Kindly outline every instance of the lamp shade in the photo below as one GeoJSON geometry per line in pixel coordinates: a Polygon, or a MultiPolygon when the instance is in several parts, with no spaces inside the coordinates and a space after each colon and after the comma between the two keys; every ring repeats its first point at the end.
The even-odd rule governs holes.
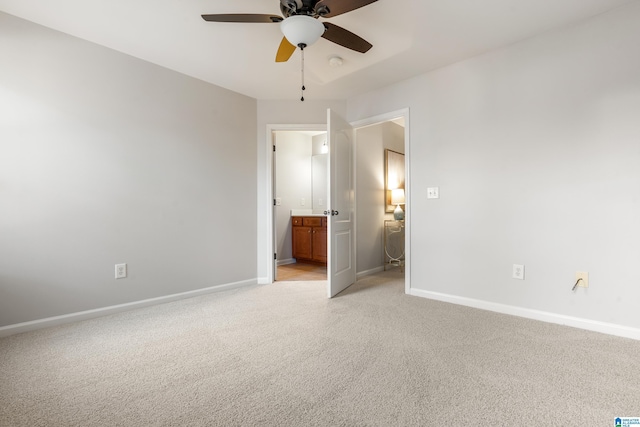
{"type": "Polygon", "coordinates": [[[304,15],[294,15],[285,19],[280,23],[281,31],[290,43],[294,46],[298,46],[302,44],[306,46],[310,46],[314,43],[321,37],[325,30],[324,24],[312,17],[304,15]]]}
{"type": "Polygon", "coordinates": [[[392,190],[391,200],[391,204],[395,205],[404,204],[405,202],[405,194],[404,189],[399,188],[401,189],[396,189],[392,190]]]}

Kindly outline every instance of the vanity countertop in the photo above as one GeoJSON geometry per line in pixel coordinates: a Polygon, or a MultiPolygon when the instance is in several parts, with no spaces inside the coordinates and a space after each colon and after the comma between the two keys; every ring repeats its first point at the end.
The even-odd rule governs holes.
{"type": "Polygon", "coordinates": [[[292,209],[291,212],[291,217],[295,216],[316,217],[325,217],[326,215],[322,213],[313,213],[312,210],[298,209],[292,209]]]}

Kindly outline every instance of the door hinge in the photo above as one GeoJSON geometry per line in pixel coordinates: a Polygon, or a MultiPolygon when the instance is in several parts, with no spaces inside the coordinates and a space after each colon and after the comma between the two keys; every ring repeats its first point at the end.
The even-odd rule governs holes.
{"type": "Polygon", "coordinates": [[[276,150],[276,146],[274,144],[273,146],[273,152],[277,151],[276,150]]]}
{"type": "Polygon", "coordinates": [[[276,206],[276,199],[273,199],[273,206],[276,206]]]}
{"type": "Polygon", "coordinates": [[[278,254],[274,253],[274,260],[277,260],[277,255],[278,254]]]}

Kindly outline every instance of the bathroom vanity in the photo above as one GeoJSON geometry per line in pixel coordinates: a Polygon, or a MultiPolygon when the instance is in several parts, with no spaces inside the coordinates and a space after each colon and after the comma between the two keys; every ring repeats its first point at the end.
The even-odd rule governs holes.
{"type": "Polygon", "coordinates": [[[310,262],[327,265],[327,220],[326,216],[319,216],[292,216],[292,255],[297,261],[310,262]]]}

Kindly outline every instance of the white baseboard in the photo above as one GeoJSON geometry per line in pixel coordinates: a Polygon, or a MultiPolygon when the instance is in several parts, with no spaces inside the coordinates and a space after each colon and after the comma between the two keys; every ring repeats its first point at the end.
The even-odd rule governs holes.
{"type": "Polygon", "coordinates": [[[414,296],[481,309],[536,320],[573,327],[586,330],[632,339],[640,340],[640,329],[592,320],[579,318],[547,312],[479,300],[417,289],[411,289],[409,293],[414,296]]]}
{"type": "Polygon", "coordinates": [[[256,279],[248,280],[213,286],[212,287],[190,291],[138,301],[90,310],[57,316],[0,327],[0,338],[16,334],[60,325],[79,321],[86,320],[135,309],[169,302],[198,296],[216,292],[254,285],[258,284],[256,279]]]}
{"type": "Polygon", "coordinates": [[[297,262],[295,258],[288,258],[290,259],[277,260],[276,265],[277,263],[277,266],[293,264],[297,262]]]}
{"type": "Polygon", "coordinates": [[[384,271],[384,266],[380,266],[375,268],[356,273],[356,280],[358,280],[362,278],[363,277],[375,274],[384,271]]]}

